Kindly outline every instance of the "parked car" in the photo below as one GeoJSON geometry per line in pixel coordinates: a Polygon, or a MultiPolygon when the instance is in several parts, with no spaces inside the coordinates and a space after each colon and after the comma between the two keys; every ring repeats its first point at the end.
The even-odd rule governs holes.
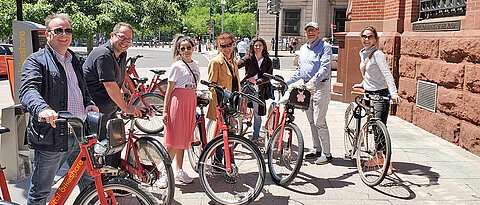
{"type": "Polygon", "coordinates": [[[332,46],[332,57],[331,70],[337,70],[337,66],[338,54],[338,46],[332,46]]]}
{"type": "Polygon", "coordinates": [[[13,59],[13,45],[9,44],[0,44],[0,75],[7,75],[8,69],[7,63],[7,59],[13,59]]]}

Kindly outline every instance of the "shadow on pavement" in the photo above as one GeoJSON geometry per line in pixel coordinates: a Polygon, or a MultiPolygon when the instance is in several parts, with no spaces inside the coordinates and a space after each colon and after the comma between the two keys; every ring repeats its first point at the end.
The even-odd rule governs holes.
{"type": "Polygon", "coordinates": [[[372,188],[377,191],[385,195],[396,198],[401,199],[411,200],[416,198],[416,195],[412,188],[423,187],[427,187],[435,185],[439,185],[437,180],[441,177],[438,173],[431,171],[431,167],[417,164],[413,163],[399,162],[393,162],[394,174],[387,176],[381,184],[372,188]],[[429,180],[425,181],[425,178],[429,180]]]}

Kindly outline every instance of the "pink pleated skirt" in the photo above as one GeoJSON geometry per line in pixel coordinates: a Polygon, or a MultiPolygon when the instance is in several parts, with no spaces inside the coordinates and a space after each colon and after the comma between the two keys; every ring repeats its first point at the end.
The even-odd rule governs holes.
{"type": "Polygon", "coordinates": [[[167,112],[169,116],[169,121],[165,125],[164,135],[165,139],[164,144],[167,147],[179,149],[188,149],[193,141],[193,134],[195,126],[196,102],[196,93],[194,89],[176,88],[172,93],[170,102],[168,108],[167,112]]]}

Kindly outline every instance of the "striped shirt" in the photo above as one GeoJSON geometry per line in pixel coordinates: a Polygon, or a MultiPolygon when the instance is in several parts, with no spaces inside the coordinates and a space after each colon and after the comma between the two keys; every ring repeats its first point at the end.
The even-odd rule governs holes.
{"type": "Polygon", "coordinates": [[[80,89],[77,77],[72,64],[72,55],[67,50],[66,57],[53,50],[56,57],[63,67],[65,71],[67,79],[67,85],[68,89],[67,90],[68,94],[67,107],[67,111],[76,117],[78,117],[84,121],[85,121],[86,117],[85,108],[82,93],[80,89]]]}

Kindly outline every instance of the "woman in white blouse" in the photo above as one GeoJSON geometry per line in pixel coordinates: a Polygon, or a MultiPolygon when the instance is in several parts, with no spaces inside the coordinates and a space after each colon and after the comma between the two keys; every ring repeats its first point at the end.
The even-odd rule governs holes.
{"type": "MultiPolygon", "coordinates": [[[[192,178],[187,175],[182,169],[183,165],[184,150],[189,148],[193,139],[193,135],[195,123],[196,103],[196,91],[197,85],[200,79],[200,75],[198,61],[193,60],[192,56],[194,49],[194,42],[188,36],[179,36],[176,40],[173,49],[173,58],[175,62],[171,66],[169,72],[168,82],[164,105],[163,118],[165,125],[164,135],[165,139],[164,143],[171,159],[176,158],[176,180],[180,181],[187,184],[192,182],[192,178]]],[[[166,177],[163,172],[160,181],[160,187],[166,187],[166,177]]]]}
{"type": "MultiPolygon", "coordinates": [[[[364,28],[360,34],[363,46],[359,53],[361,58],[360,69],[364,80],[359,84],[355,84],[352,88],[364,88],[365,92],[371,94],[377,94],[383,96],[390,96],[393,101],[400,104],[401,98],[397,95],[397,90],[384,53],[376,47],[379,38],[375,28],[369,26],[364,28]]],[[[380,119],[386,126],[390,103],[387,100],[382,102],[374,102],[375,117],[380,119]]],[[[383,163],[383,154],[378,152],[378,156],[365,164],[371,164],[372,166],[383,163]]],[[[382,150],[383,143],[377,143],[378,149],[382,150]]],[[[390,163],[388,174],[392,174],[392,164],[390,163]]]]}

